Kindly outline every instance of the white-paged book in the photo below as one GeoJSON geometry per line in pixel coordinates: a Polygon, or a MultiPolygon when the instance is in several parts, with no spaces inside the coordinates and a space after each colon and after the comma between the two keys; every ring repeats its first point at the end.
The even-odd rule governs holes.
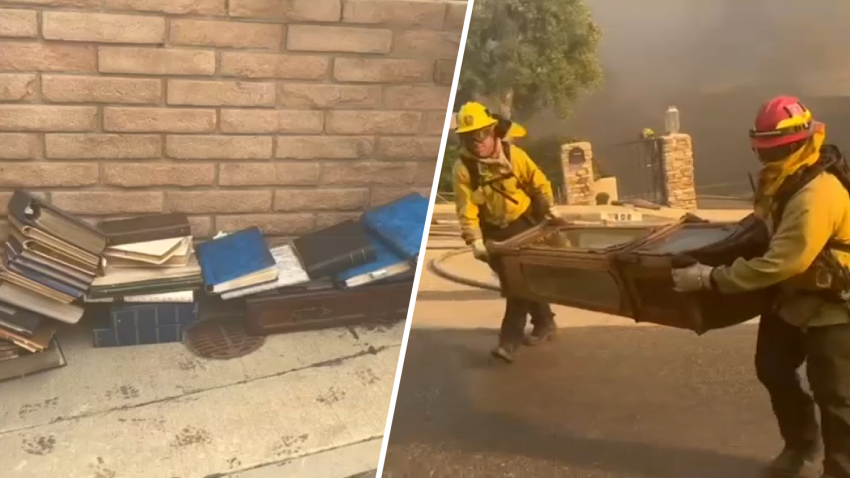
{"type": "Polygon", "coordinates": [[[194,292],[190,290],[188,291],[182,291],[156,294],[152,294],[132,296],[128,296],[124,297],[124,303],[190,303],[194,302],[194,292]]]}
{"type": "MultiPolygon", "coordinates": [[[[131,303],[190,303],[194,302],[194,292],[190,290],[188,291],[168,292],[168,293],[127,296],[119,299],[118,302],[131,303]]],[[[111,297],[93,299],[86,297],[85,300],[86,303],[109,303],[116,302],[116,299],[111,297]]]]}
{"type": "Polygon", "coordinates": [[[297,285],[309,282],[310,280],[291,243],[269,249],[276,263],[278,271],[278,280],[271,282],[252,286],[231,291],[221,294],[221,298],[225,300],[241,297],[262,292],[273,289],[297,285]]]}

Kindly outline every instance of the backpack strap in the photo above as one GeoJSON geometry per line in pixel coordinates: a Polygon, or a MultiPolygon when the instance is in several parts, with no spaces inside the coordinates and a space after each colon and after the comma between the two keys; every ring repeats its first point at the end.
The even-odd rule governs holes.
{"type": "MultiPolygon", "coordinates": [[[[503,180],[515,176],[513,172],[503,175],[498,176],[482,183],[478,162],[462,155],[461,154],[460,159],[467,170],[470,178],[470,189],[474,191],[484,186],[489,186],[496,192],[501,195],[506,199],[516,204],[516,200],[508,195],[506,191],[496,185],[503,180]]],[[[510,144],[506,141],[502,141],[503,151],[508,161],[511,162],[511,157],[510,144]]],[[[484,210],[486,210],[486,204],[479,206],[479,221],[483,223],[484,210]]]]}
{"type": "Polygon", "coordinates": [[[474,191],[478,189],[481,185],[481,177],[480,172],[477,165],[474,160],[473,160],[462,155],[461,154],[460,159],[462,163],[466,168],[468,172],[470,179],[470,188],[474,191]]]}
{"type": "Polygon", "coordinates": [[[506,158],[510,163],[511,160],[512,152],[511,143],[506,140],[502,140],[501,143],[503,152],[506,158]]]}
{"type": "MultiPolygon", "coordinates": [[[[461,156],[461,160],[468,171],[470,178],[470,186],[473,191],[485,186],[489,186],[495,191],[501,195],[506,199],[516,204],[516,200],[508,195],[505,190],[497,186],[497,184],[512,177],[516,177],[514,173],[510,172],[506,174],[499,175],[482,182],[479,166],[475,161],[467,157],[461,156]]],[[[510,144],[504,140],[502,143],[505,156],[508,161],[511,162],[510,144]]]]}
{"type": "MultiPolygon", "coordinates": [[[[836,177],[850,193],[850,170],[840,150],[835,145],[824,145],[821,150],[821,157],[815,164],[796,173],[786,180],[780,188],[777,194],[773,213],[775,223],[779,224],[786,207],[791,198],[804,187],[822,173],[826,172],[836,177]]],[[[818,259],[822,261],[841,283],[838,299],[840,303],[845,301],[844,297],[850,284],[850,271],[827,251],[834,250],[850,253],[850,244],[839,242],[834,237],[829,239],[818,255],[818,259]]]]}
{"type": "MultiPolygon", "coordinates": [[[[518,187],[527,195],[531,203],[529,208],[530,218],[536,223],[541,223],[546,221],[550,213],[550,206],[549,201],[534,187],[534,179],[539,170],[535,169],[527,180],[523,181],[519,177],[513,176],[517,178],[518,187]]],[[[503,149],[507,158],[510,160],[512,148],[508,141],[503,141],[503,149]]]]}
{"type": "Polygon", "coordinates": [[[823,172],[828,170],[831,161],[830,158],[821,158],[814,164],[795,173],[785,180],[777,192],[774,200],[773,213],[775,225],[778,225],[790,200],[801,190],[823,172]]]}

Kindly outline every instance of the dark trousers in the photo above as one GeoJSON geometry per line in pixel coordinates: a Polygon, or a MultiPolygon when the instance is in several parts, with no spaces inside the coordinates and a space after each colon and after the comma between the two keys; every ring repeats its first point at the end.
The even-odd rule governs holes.
{"type": "MultiPolygon", "coordinates": [[[[504,344],[518,344],[522,341],[528,316],[531,315],[531,324],[536,328],[554,325],[554,315],[548,303],[531,301],[526,299],[507,297],[505,310],[501,326],[500,337],[500,342],[504,344]]],[[[529,214],[525,214],[518,219],[502,228],[482,224],[482,234],[485,240],[490,240],[498,242],[504,241],[534,227],[535,223],[529,214]]],[[[501,278],[502,274],[501,265],[498,261],[491,260],[489,264],[492,270],[501,278]]]]}
{"type": "Polygon", "coordinates": [[[762,316],[759,327],[756,351],[756,367],[758,378],[768,391],[781,434],[787,446],[799,450],[817,450],[822,437],[824,448],[824,478],[850,478],[850,324],[810,328],[806,331],[791,325],[773,314],[762,316]],[[808,395],[802,387],[797,370],[805,360],[807,374],[814,398],[808,395]],[[815,403],[820,410],[821,431],[817,425],[815,403]]]}

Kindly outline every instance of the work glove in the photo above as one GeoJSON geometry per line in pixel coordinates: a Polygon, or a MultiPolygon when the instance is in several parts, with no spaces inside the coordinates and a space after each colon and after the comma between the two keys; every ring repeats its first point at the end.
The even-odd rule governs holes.
{"type": "Polygon", "coordinates": [[[551,207],[546,214],[547,222],[550,225],[558,227],[561,226],[565,226],[569,225],[569,222],[555,213],[555,212],[551,207]]]}
{"type": "Polygon", "coordinates": [[[678,292],[692,292],[711,289],[711,274],[714,268],[700,263],[695,264],[684,268],[676,268],[672,270],[672,278],[674,285],[674,290],[678,292]]]}
{"type": "Polygon", "coordinates": [[[489,255],[483,239],[477,239],[471,244],[474,257],[479,260],[486,262],[488,261],[489,255]]]}

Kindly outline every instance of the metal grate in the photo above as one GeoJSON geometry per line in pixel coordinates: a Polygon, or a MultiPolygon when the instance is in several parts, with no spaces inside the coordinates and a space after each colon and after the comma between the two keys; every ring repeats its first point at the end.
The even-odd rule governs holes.
{"type": "Polygon", "coordinates": [[[246,356],[262,347],[265,341],[265,337],[259,336],[250,336],[246,334],[242,322],[231,318],[219,317],[199,322],[191,326],[186,333],[186,346],[197,356],[209,359],[224,360],[246,356]]]}

